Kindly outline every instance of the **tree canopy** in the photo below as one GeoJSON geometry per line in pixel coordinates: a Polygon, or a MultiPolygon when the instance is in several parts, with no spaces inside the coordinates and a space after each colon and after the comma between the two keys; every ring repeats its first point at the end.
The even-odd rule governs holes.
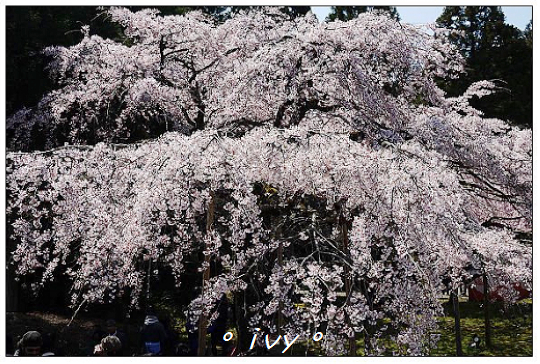
{"type": "MultiPolygon", "coordinates": [[[[88,6],[7,6],[6,11],[6,30],[7,34],[6,53],[7,68],[11,71],[6,74],[7,97],[6,102],[6,114],[9,116],[21,108],[34,106],[44,94],[53,90],[56,86],[43,70],[50,61],[41,51],[46,47],[52,45],[70,46],[80,42],[84,34],[80,31],[81,25],[89,25],[91,34],[95,34],[118,41],[124,40],[122,30],[117,23],[109,22],[103,8],[88,6]]],[[[216,22],[222,22],[228,19],[234,14],[249,7],[245,6],[157,6],[162,15],[182,15],[190,11],[201,11],[213,17],[216,22]]],[[[310,7],[302,6],[285,6],[278,9],[292,17],[304,15],[309,11],[310,7]]],[[[139,6],[128,6],[133,11],[141,10],[147,7],[139,6]]]]}
{"type": "Polygon", "coordinates": [[[222,23],[201,12],[162,16],[156,9],[108,8],[107,15],[124,30],[122,42],[93,35],[88,27],[82,27],[83,39],[73,46],[51,46],[45,51],[52,59],[49,69],[59,88],[45,95],[35,108],[24,108],[8,119],[8,220],[15,247],[11,255],[19,275],[31,277],[36,291],[63,275],[72,282],[71,299],[74,308],[129,296],[133,306],[139,306],[156,273],[172,275],[177,288],[201,287],[189,304],[201,328],[216,318],[213,308],[224,293],[240,294],[244,309],[239,318],[241,335],[259,328],[262,333],[286,333],[305,337],[323,329],[321,348],[327,355],[356,354],[356,336],[365,335],[366,353],[376,355],[386,350],[380,337],[388,334],[398,346],[396,354],[425,355],[435,344],[436,317],[442,312],[440,293],[475,277],[482,269],[494,286],[501,285],[510,302],[515,281],[531,288],[531,245],[522,238],[532,231],[532,134],[499,120],[484,117],[469,101],[489,95],[496,87],[491,81],[473,82],[462,95],[447,98],[435,80],[454,77],[462,70],[464,60],[444,29],[432,28],[433,34],[375,12],[365,12],[346,22],[319,23],[313,14],[292,17],[276,8],[243,8],[222,23]]]}

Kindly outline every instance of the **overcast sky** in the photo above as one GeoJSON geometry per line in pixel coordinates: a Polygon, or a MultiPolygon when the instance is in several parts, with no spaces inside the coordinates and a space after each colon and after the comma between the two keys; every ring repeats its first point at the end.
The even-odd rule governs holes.
{"type": "MultiPolygon", "coordinates": [[[[443,7],[433,6],[398,6],[397,8],[402,22],[418,24],[433,22],[442,14],[443,7]]],[[[511,7],[503,6],[502,9],[506,17],[506,22],[522,30],[523,30],[532,18],[532,6],[517,6],[511,7]]],[[[324,20],[330,11],[330,7],[311,7],[320,21],[324,20]]]]}

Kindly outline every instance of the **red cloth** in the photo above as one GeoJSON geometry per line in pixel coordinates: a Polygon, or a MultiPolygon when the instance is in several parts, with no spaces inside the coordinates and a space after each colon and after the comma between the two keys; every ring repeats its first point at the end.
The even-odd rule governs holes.
{"type": "MultiPolygon", "coordinates": [[[[481,302],[484,298],[484,288],[483,281],[482,277],[477,277],[469,287],[469,301],[481,302]]],[[[505,288],[501,286],[498,286],[490,289],[490,293],[489,297],[490,301],[504,301],[504,299],[501,291],[505,288]]],[[[516,291],[518,295],[518,300],[522,300],[531,296],[531,292],[526,289],[519,283],[514,283],[513,286],[516,291]]]]}

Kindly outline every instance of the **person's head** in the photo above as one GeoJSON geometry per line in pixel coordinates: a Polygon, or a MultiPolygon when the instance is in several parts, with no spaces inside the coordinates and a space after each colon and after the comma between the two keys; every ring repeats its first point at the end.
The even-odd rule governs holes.
{"type": "Polygon", "coordinates": [[[42,347],[43,341],[42,343],[42,338],[40,333],[36,331],[29,331],[25,333],[19,342],[19,348],[22,352],[22,355],[27,356],[41,356],[42,347]]]}
{"type": "Polygon", "coordinates": [[[146,313],[145,311],[146,316],[156,316],[156,312],[154,308],[152,307],[154,306],[148,306],[146,309],[146,313]]]}
{"type": "Polygon", "coordinates": [[[97,344],[95,352],[97,355],[110,356],[120,355],[119,354],[122,348],[122,344],[118,337],[114,336],[107,336],[101,340],[101,342],[98,346],[97,344]]]}
{"type": "Polygon", "coordinates": [[[114,319],[110,319],[106,321],[106,329],[108,334],[114,334],[117,330],[117,325],[115,320],[114,319]]]}

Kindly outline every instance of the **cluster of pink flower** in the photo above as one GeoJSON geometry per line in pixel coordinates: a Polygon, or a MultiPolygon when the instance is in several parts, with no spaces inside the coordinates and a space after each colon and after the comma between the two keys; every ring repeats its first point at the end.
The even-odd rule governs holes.
{"type": "Polygon", "coordinates": [[[446,283],[453,288],[482,268],[494,285],[518,281],[529,287],[532,279],[531,247],[516,238],[515,233],[532,230],[532,132],[509,127],[500,120],[484,119],[466,103],[471,94],[484,92],[486,85],[476,85],[462,98],[446,99],[433,78],[460,69],[459,56],[444,38],[382,16],[367,13],[348,23],[320,24],[311,16],[291,21],[271,9],[243,13],[217,26],[195,12],[181,17],[161,17],[154,11],[133,12],[117,8],[109,10],[135,44],[128,46],[90,35],[73,47],[48,49],[57,58],[50,68],[65,86],[45,97],[35,110],[24,110],[7,121],[14,134],[11,146],[26,149],[35,130],[49,131],[49,146],[59,145],[57,130],[70,130],[63,139],[76,144],[92,143],[85,136],[108,142],[126,139],[136,130],[146,130],[145,135],[163,134],[157,139],[130,145],[65,146],[44,152],[8,153],[8,214],[15,248],[11,256],[20,274],[39,275],[41,284],[65,274],[73,281],[73,305],[112,300],[130,291],[133,305],[138,304],[151,268],[170,268],[180,288],[189,273],[201,272],[204,290],[191,302],[194,323],[202,315],[212,320],[212,307],[227,292],[248,292],[244,315],[250,331],[259,327],[272,336],[281,330],[297,339],[325,327],[320,346],[328,355],[343,354],[354,347],[354,338],[362,332],[370,354],[384,351],[380,337],[391,332],[402,353],[421,355],[433,347],[437,316],[443,311],[439,297],[446,283]],[[204,258],[195,268],[189,258],[199,252],[204,258]]]}

